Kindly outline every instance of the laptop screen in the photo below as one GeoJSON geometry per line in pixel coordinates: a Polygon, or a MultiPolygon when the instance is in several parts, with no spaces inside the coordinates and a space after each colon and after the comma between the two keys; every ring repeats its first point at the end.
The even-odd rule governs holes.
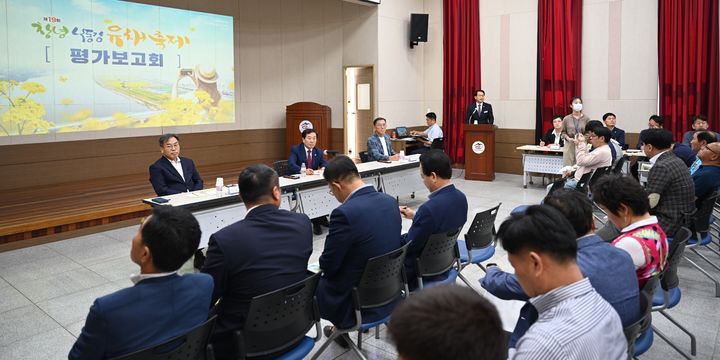
{"type": "Polygon", "coordinates": [[[398,137],[403,137],[408,136],[407,129],[406,127],[398,127],[397,126],[396,131],[398,137]]]}

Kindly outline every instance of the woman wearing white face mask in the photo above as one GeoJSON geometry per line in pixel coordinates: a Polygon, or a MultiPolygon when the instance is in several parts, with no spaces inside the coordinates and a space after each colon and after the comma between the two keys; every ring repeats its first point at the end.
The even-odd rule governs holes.
{"type": "Polygon", "coordinates": [[[572,113],[564,117],[561,130],[562,130],[562,135],[565,140],[565,145],[563,155],[563,161],[565,166],[571,166],[575,164],[575,138],[577,134],[583,134],[585,131],[585,126],[590,119],[584,114],[582,112],[583,105],[581,97],[572,97],[570,101],[570,106],[573,110],[572,113]]]}

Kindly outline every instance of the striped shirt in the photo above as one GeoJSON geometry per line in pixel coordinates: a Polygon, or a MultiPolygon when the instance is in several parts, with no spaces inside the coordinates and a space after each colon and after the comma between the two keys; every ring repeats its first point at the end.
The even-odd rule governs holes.
{"type": "Polygon", "coordinates": [[[588,279],[584,279],[553,290],[545,294],[530,299],[531,304],[538,310],[539,318],[519,340],[516,349],[511,349],[510,359],[623,359],[627,359],[627,345],[620,319],[616,312],[593,288],[588,279]]]}

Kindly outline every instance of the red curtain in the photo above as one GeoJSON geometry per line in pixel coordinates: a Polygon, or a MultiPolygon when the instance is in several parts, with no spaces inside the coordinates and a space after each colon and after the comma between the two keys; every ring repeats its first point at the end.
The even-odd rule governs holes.
{"type": "Polygon", "coordinates": [[[690,118],[695,115],[703,114],[708,116],[710,129],[716,131],[720,130],[720,106],[718,49],[719,45],[718,30],[718,0],[659,0],[659,31],[658,40],[660,113],[665,119],[665,127],[673,132],[676,138],[681,140],[684,132],[690,130],[690,118]]]}
{"type": "Polygon", "coordinates": [[[445,149],[453,163],[464,163],[464,140],[463,133],[465,109],[473,99],[473,89],[480,89],[480,47],[479,24],[479,0],[443,0],[443,38],[444,44],[443,65],[443,125],[445,149]]]}
{"type": "Polygon", "coordinates": [[[569,101],[572,96],[581,96],[581,50],[582,28],[582,0],[539,0],[538,27],[538,57],[536,119],[536,139],[540,138],[545,132],[552,127],[552,115],[565,115],[570,112],[569,101]]]}

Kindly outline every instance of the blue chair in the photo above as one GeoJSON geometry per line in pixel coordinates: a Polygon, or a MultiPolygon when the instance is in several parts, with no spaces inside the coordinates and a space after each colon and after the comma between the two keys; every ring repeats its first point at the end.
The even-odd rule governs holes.
{"type": "MultiPolygon", "coordinates": [[[[720,197],[720,192],[715,192],[702,200],[700,207],[694,215],[690,224],[694,239],[690,239],[687,244],[686,248],[720,272],[720,267],[697,249],[701,247],[709,250],[720,256],[720,252],[710,247],[712,241],[710,220],[716,200],[720,197]]],[[[683,257],[704,275],[713,281],[715,285],[715,296],[720,298],[720,282],[697,264],[691,260],[686,256],[683,257]]]]}
{"type": "Polygon", "coordinates": [[[640,290],[640,298],[641,318],[635,323],[630,325],[624,329],[625,334],[628,341],[628,353],[633,355],[634,358],[648,351],[652,345],[654,340],[652,324],[652,316],[651,312],[652,306],[652,298],[659,284],[659,274],[656,274],[649,278],[640,290]]]}
{"type": "Polygon", "coordinates": [[[495,252],[496,243],[495,234],[495,222],[501,202],[497,206],[476,214],[468,231],[465,235],[465,239],[457,241],[459,250],[460,260],[460,267],[457,275],[471,288],[473,288],[469,280],[462,275],[462,270],[471,264],[477,265],[484,271],[486,271],[485,267],[480,263],[491,258],[495,252]]]}
{"type": "MultiPolygon", "coordinates": [[[[677,268],[691,234],[690,230],[682,226],[670,244],[670,248],[666,266],[662,273],[660,283],[661,287],[657,289],[652,299],[653,311],[657,311],[689,336],[691,341],[691,355],[696,356],[696,339],[694,335],[666,312],[667,309],[671,309],[679,304],[681,297],[681,291],[679,287],[679,279],[677,275],[677,268]]],[[[684,357],[687,359],[692,359],[665,335],[653,325],[653,331],[684,357]]]]}
{"type": "Polygon", "coordinates": [[[363,360],[368,360],[361,351],[362,341],[362,332],[375,327],[375,338],[379,340],[379,326],[390,321],[390,313],[381,320],[369,323],[362,322],[362,310],[387,305],[409,294],[408,286],[404,269],[404,262],[408,244],[402,247],[385,254],[369,259],[366,265],[358,285],[352,289],[353,304],[356,322],[352,327],[345,329],[336,328],[311,359],[317,359],[324,350],[338,337],[343,337],[353,351],[363,360]],[[358,331],[358,343],[356,344],[351,340],[348,334],[354,331],[358,331]]]}
{"type": "Polygon", "coordinates": [[[235,332],[239,353],[239,359],[276,354],[278,359],[303,359],[313,349],[315,342],[319,340],[322,334],[320,327],[320,316],[315,294],[320,277],[320,273],[316,273],[299,282],[263,295],[257,296],[251,300],[246,322],[243,329],[235,332]],[[305,335],[314,326],[316,330],[316,336],[312,338],[305,335]]]}
{"type": "Polygon", "coordinates": [[[440,285],[455,283],[458,276],[458,271],[460,264],[457,238],[460,234],[461,228],[445,233],[434,234],[430,236],[419,256],[416,260],[416,269],[418,289],[427,288],[440,285]]]}

